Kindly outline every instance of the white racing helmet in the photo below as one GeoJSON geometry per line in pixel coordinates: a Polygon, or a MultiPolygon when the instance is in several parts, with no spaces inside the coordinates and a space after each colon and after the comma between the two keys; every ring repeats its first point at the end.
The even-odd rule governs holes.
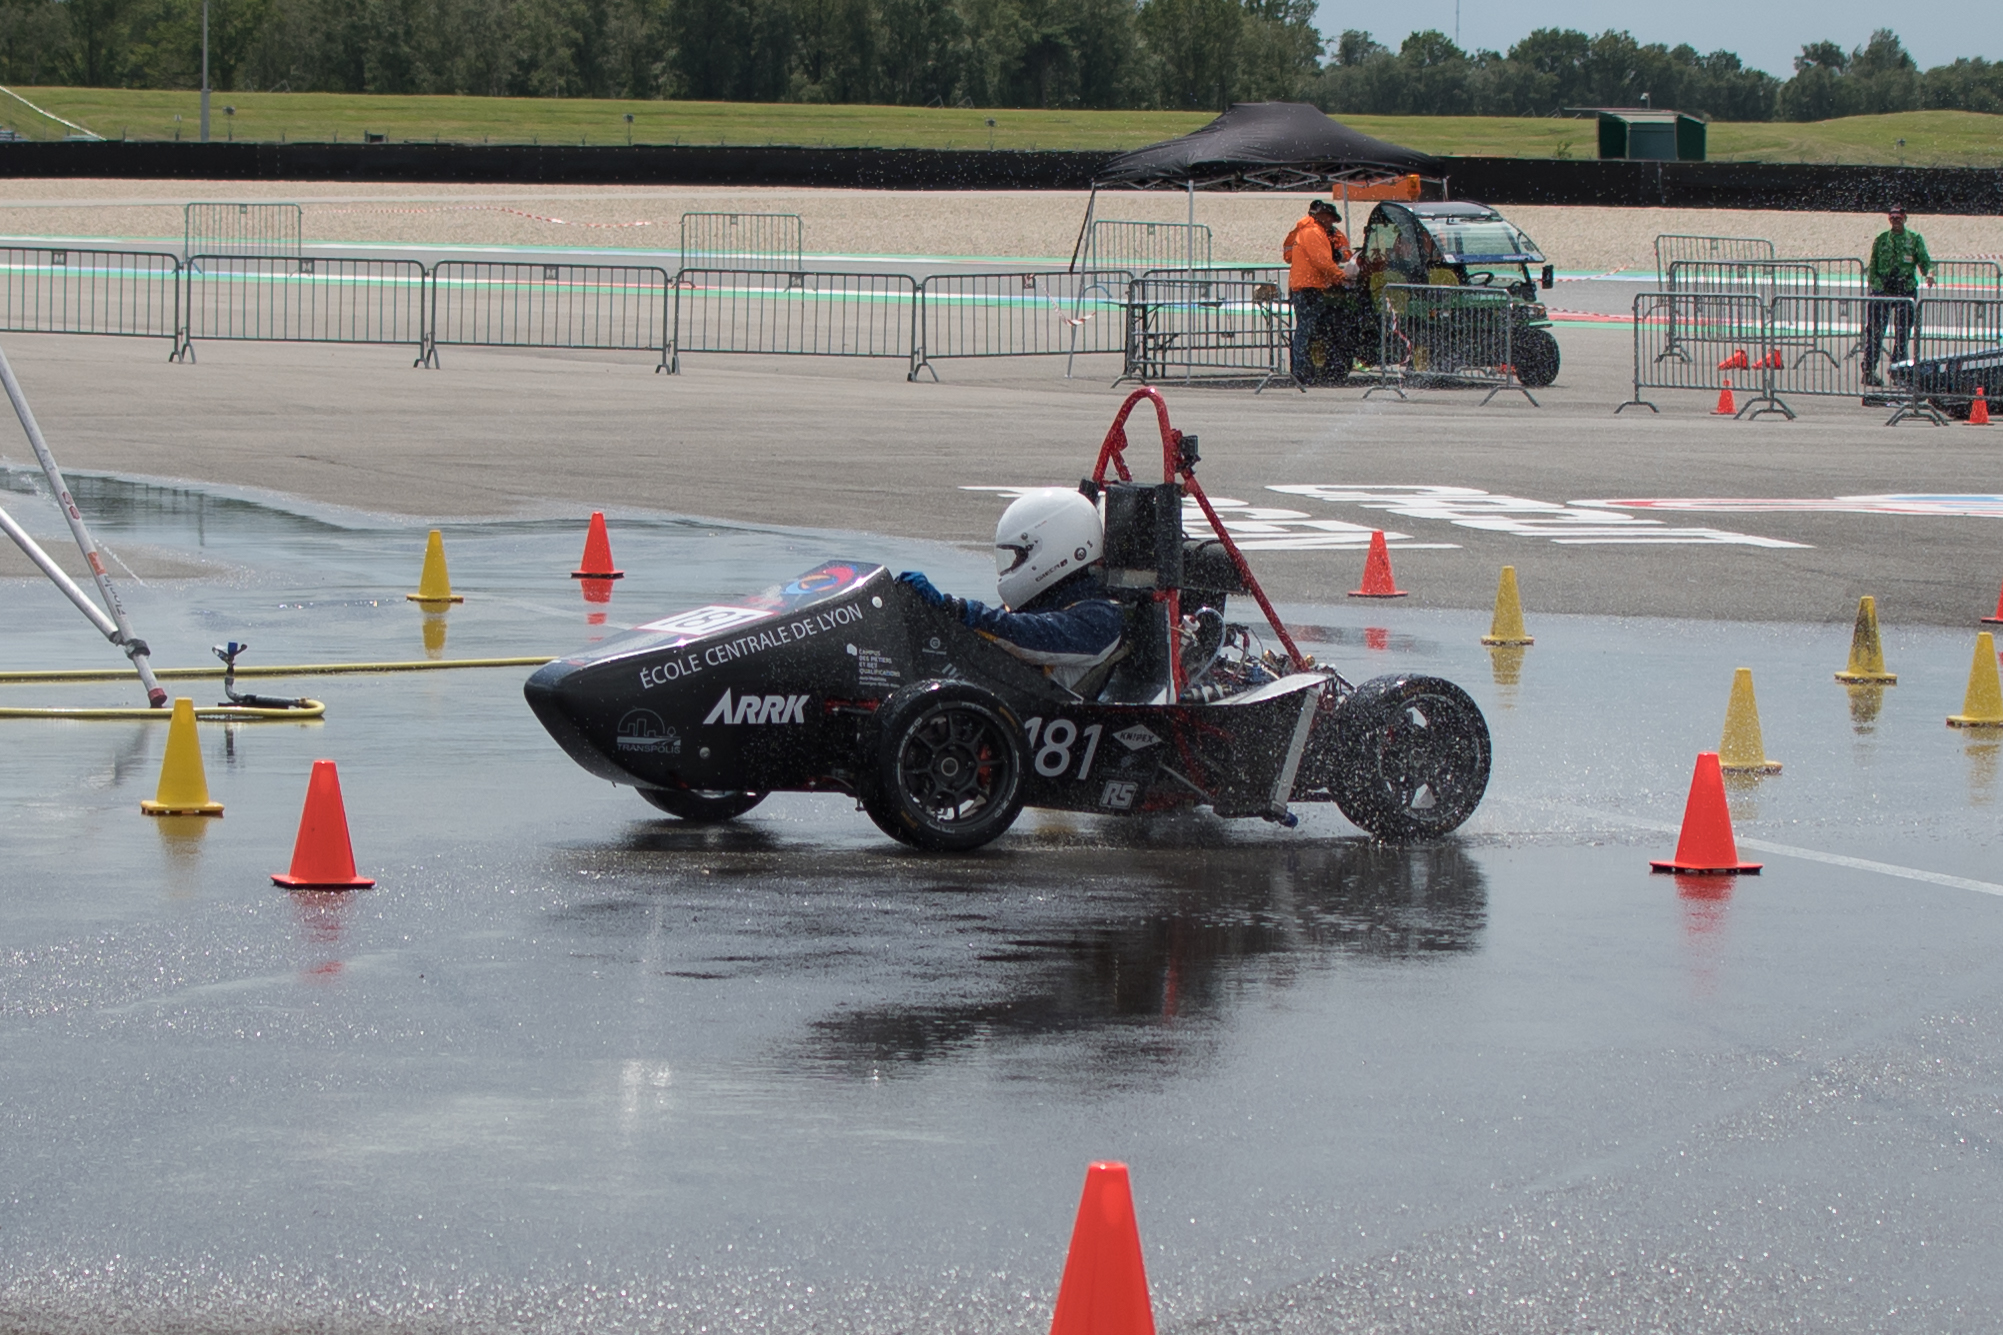
{"type": "Polygon", "coordinates": [[[1096,505],[1075,489],[1045,488],[1029,491],[1013,502],[999,519],[995,539],[999,596],[1010,609],[1020,609],[1041,593],[1101,558],[1104,545],[1104,526],[1096,505]]]}

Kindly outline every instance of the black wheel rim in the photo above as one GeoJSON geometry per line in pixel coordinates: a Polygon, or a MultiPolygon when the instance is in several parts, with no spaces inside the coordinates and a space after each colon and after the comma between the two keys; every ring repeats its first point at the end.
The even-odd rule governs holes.
{"type": "Polygon", "coordinates": [[[1458,702],[1441,695],[1423,695],[1401,702],[1398,714],[1380,729],[1375,739],[1376,767],[1386,799],[1395,811],[1423,825],[1460,820],[1470,787],[1481,779],[1480,746],[1476,729],[1458,702]]]}
{"type": "Polygon", "coordinates": [[[906,731],[899,749],[898,770],[901,791],[915,813],[931,824],[950,827],[965,826],[993,807],[1011,790],[1014,780],[1011,757],[999,724],[982,711],[946,705],[927,714],[906,731]]]}

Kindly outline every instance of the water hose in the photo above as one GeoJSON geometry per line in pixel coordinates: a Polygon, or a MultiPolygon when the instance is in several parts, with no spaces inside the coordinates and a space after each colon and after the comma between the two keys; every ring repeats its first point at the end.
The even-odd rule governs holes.
{"type": "MultiPolygon", "coordinates": [[[[553,661],[550,656],[529,656],[468,659],[236,666],[233,673],[239,678],[379,674],[437,671],[472,668],[538,667],[553,661]]],[[[0,685],[93,682],[131,680],[135,674],[122,669],[57,669],[53,670],[0,671],[0,685]]],[[[153,672],[159,680],[216,680],[225,677],[225,667],[161,668],[153,672]]]]}
{"type": "MultiPolygon", "coordinates": [[[[224,666],[157,669],[154,675],[161,680],[225,680],[226,690],[237,703],[196,706],[196,716],[201,720],[230,722],[317,721],[325,715],[325,703],[308,697],[284,703],[264,697],[237,694],[230,686],[233,677],[266,677],[424,672],[471,668],[539,667],[553,660],[546,656],[471,659],[243,666],[225,660],[224,666]]],[[[94,721],[169,720],[172,711],[147,707],[68,708],[0,707],[0,719],[61,719],[94,721]]],[[[135,672],[116,669],[63,669],[0,672],[0,685],[100,682],[135,679],[135,672]]]]}
{"type": "MultiPolygon", "coordinates": [[[[78,708],[57,707],[43,708],[19,707],[0,707],[0,719],[58,719],[96,721],[170,721],[172,710],[133,706],[128,707],[78,708]]],[[[318,700],[304,699],[296,705],[283,708],[267,708],[236,705],[195,706],[195,715],[200,720],[225,722],[318,721],[324,716],[326,705],[318,700]]]]}

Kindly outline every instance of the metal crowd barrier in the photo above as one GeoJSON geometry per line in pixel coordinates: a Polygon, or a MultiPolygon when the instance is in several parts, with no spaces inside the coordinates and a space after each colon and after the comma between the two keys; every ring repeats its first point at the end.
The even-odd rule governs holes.
{"type": "Polygon", "coordinates": [[[908,275],[843,272],[686,269],[677,274],[673,287],[671,334],[665,369],[677,373],[682,352],[718,352],[904,358],[914,376],[919,363],[916,340],[917,285],[908,275]]]}
{"type": "Polygon", "coordinates": [[[1074,360],[1078,353],[1117,353],[1125,349],[1125,317],[1132,274],[1124,271],[1037,271],[1021,273],[933,275],[919,285],[918,346],[911,376],[924,369],[938,377],[931,363],[943,359],[1064,355],[1074,360]]]}
{"type": "Polygon", "coordinates": [[[1642,396],[1645,389],[1719,391],[1727,385],[1748,396],[1737,415],[1751,418],[1770,412],[1795,416],[1784,399],[1798,395],[1853,398],[1893,408],[1888,425],[1911,419],[1943,421],[1942,409],[1961,415],[1978,386],[2003,387],[2003,298],[1779,295],[1765,301],[1753,296],[1652,293],[1634,298],[1634,396],[1619,406],[1656,406],[1642,396]],[[1866,381],[1868,346],[1875,337],[1881,350],[1874,362],[1880,384],[1866,381]],[[1907,333],[1904,356],[1898,347],[1901,326],[1907,333]]]}
{"type": "MultiPolygon", "coordinates": [[[[1917,301],[1911,362],[1903,368],[1904,387],[1912,394],[1911,414],[1941,421],[1939,409],[1947,406],[1963,417],[1979,382],[1995,389],[2003,378],[2003,300],[1928,296],[1917,301]]],[[[1899,382],[1901,368],[1895,367],[1892,379],[1899,382]]]]}
{"type": "Polygon", "coordinates": [[[661,267],[493,262],[441,261],[431,271],[429,346],[472,346],[659,351],[659,371],[668,365],[670,274],[661,267]]]}
{"type": "MultiPolygon", "coordinates": [[[[1765,303],[1783,297],[1863,297],[1866,293],[1864,264],[1854,257],[1793,257],[1754,261],[1708,261],[1678,260],[1671,263],[1667,292],[1682,294],[1748,296],[1765,303]]],[[[1672,338],[1664,355],[1683,356],[1682,344],[1672,338]]],[[[1854,345],[1848,355],[1857,355],[1854,345]]]]}
{"type": "Polygon", "coordinates": [[[1129,379],[1152,383],[1167,379],[1258,379],[1260,389],[1276,377],[1285,377],[1294,320],[1282,276],[1262,268],[1204,270],[1159,270],[1145,273],[1131,285],[1127,313],[1124,367],[1116,384],[1129,379]]]}
{"type": "Polygon", "coordinates": [[[1504,390],[1517,390],[1535,406],[1538,402],[1516,374],[1512,349],[1517,303],[1505,291],[1456,285],[1385,284],[1381,290],[1379,313],[1379,380],[1364,397],[1385,389],[1404,397],[1404,384],[1490,385],[1484,405],[1504,390]]]}
{"type": "Polygon", "coordinates": [[[1773,241],[1760,238],[1665,234],[1659,234],[1654,241],[1658,288],[1668,290],[1671,266],[1680,261],[1729,262],[1770,260],[1776,257],[1773,241]]]}
{"type": "Polygon", "coordinates": [[[1950,258],[1935,261],[1933,276],[1937,284],[1929,294],[1947,297],[1971,297],[1979,299],[2003,299],[2003,265],[1993,260],[1950,258]]]}
{"type": "MultiPolygon", "coordinates": [[[[1872,309],[1882,309],[1890,321],[1902,307],[1910,320],[1912,302],[1902,299],[1790,295],[1773,299],[1766,311],[1767,330],[1748,359],[1760,360],[1766,388],[1781,410],[1791,416],[1779,394],[1864,397],[1872,389],[1864,383],[1863,338],[1872,309]]],[[[1735,374],[1730,370],[1720,370],[1719,375],[1735,374]]]]}
{"type": "Polygon", "coordinates": [[[182,265],[174,255],[148,252],[20,247],[0,247],[0,328],[8,332],[88,334],[172,339],[179,346],[182,265]]]}
{"type": "Polygon", "coordinates": [[[1159,269],[1208,268],[1212,262],[1212,234],[1208,224],[1164,223],[1115,220],[1093,220],[1089,225],[1081,263],[1087,270],[1125,270],[1136,273],[1159,269]]]}
{"type": "Polygon", "coordinates": [[[428,270],[418,261],[324,257],[291,259],[272,257],[197,254],[191,257],[185,272],[184,328],[174,358],[192,360],[194,339],[386,344],[410,344],[418,348],[417,364],[435,364],[427,315],[428,270]]]}
{"type": "Polygon", "coordinates": [[[193,202],[184,205],[184,256],[211,254],[294,257],[302,253],[302,208],[297,203],[231,203],[193,202]]]}
{"type": "MultiPolygon", "coordinates": [[[[1739,416],[1756,416],[1769,411],[1789,412],[1772,393],[1773,359],[1769,345],[1769,304],[1752,295],[1672,293],[1639,293],[1633,301],[1634,395],[1616,409],[1616,414],[1629,406],[1657,407],[1642,396],[1644,389],[1722,391],[1728,378],[1736,391],[1752,391],[1739,416]]],[[[1824,298],[1789,298],[1812,303],[1824,298]]]]}
{"type": "Polygon", "coordinates": [[[680,265],[722,269],[781,269],[794,272],[803,269],[804,225],[798,214],[703,213],[690,212],[680,216],[680,265]]]}
{"type": "Polygon", "coordinates": [[[1777,296],[1826,296],[1861,295],[1865,292],[1864,263],[1855,257],[1790,257],[1759,261],[1712,261],[1678,260],[1671,264],[1666,291],[1750,295],[1769,300],[1777,296]]]}

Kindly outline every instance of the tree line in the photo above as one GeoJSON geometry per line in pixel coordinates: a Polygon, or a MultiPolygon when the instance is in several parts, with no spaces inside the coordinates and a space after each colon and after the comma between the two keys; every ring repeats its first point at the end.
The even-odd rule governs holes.
{"type": "MultiPolygon", "coordinates": [[[[1934,107],[2003,113],[2003,65],[1975,57],[1922,71],[1889,29],[1850,51],[1831,41],[1806,44],[1786,81],[1743,65],[1735,53],[1638,42],[1627,33],[1537,29],[1505,52],[1463,49],[1437,30],[1411,34],[1393,51],[1357,29],[1326,41],[1313,25],[1314,0],[209,0],[210,84],[221,90],[740,100],[992,107],[1221,109],[1238,100],[1301,99],[1334,113],[1548,115],[1570,106],[1653,104],[1730,120],[1809,119],[1934,107]]],[[[200,86],[202,0],[0,0],[0,82],[187,89],[200,86]]]]}

